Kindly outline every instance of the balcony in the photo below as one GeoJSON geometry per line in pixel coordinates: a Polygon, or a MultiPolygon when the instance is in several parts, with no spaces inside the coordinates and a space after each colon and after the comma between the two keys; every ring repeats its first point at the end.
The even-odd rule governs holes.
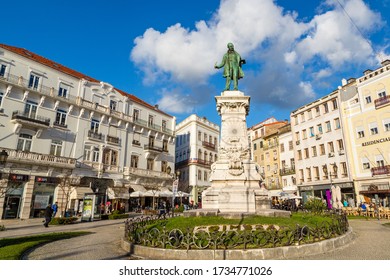
{"type": "Polygon", "coordinates": [[[212,142],[202,141],[203,148],[204,147],[210,149],[214,151],[216,150],[215,144],[211,143],[212,142]]]}
{"type": "Polygon", "coordinates": [[[31,152],[14,150],[5,148],[1,148],[0,150],[5,150],[9,156],[7,162],[16,162],[24,164],[45,165],[53,167],[63,168],[67,168],[72,169],[76,167],[76,159],[52,155],[35,153],[31,152]]]}
{"type": "Polygon", "coordinates": [[[88,138],[91,140],[99,141],[103,141],[104,139],[104,135],[102,133],[98,133],[91,130],[89,130],[88,133],[88,138]]]}
{"type": "Polygon", "coordinates": [[[20,111],[14,111],[11,118],[13,121],[23,123],[21,124],[26,124],[42,128],[46,128],[49,127],[50,123],[50,119],[45,117],[40,116],[35,114],[27,113],[20,111]]]}
{"type": "Polygon", "coordinates": [[[385,175],[390,175],[390,165],[386,165],[386,166],[377,167],[371,168],[371,170],[372,176],[385,175]]]}
{"type": "Polygon", "coordinates": [[[376,109],[386,106],[390,104],[390,96],[386,95],[386,96],[379,98],[374,101],[375,103],[375,107],[376,109]]]}
{"type": "Polygon", "coordinates": [[[151,177],[162,178],[171,179],[171,175],[166,173],[167,172],[161,172],[152,170],[136,168],[132,167],[125,167],[124,170],[124,176],[136,175],[146,177],[151,177]]]}
{"type": "Polygon", "coordinates": [[[283,167],[285,168],[280,169],[280,176],[290,175],[295,174],[295,168],[283,167]]]}
{"type": "Polygon", "coordinates": [[[67,127],[67,125],[65,124],[63,124],[57,121],[56,120],[53,124],[54,128],[55,127],[66,129],[67,127]]]}
{"type": "Polygon", "coordinates": [[[120,145],[120,138],[118,137],[107,135],[106,139],[108,143],[118,145],[120,145]]]}
{"type": "Polygon", "coordinates": [[[192,158],[188,160],[188,163],[191,164],[197,164],[207,166],[211,166],[212,162],[209,161],[196,158],[192,158]]]}
{"type": "Polygon", "coordinates": [[[145,145],[144,146],[144,150],[147,151],[162,152],[164,151],[162,147],[160,147],[153,145],[147,144],[145,145]]]}

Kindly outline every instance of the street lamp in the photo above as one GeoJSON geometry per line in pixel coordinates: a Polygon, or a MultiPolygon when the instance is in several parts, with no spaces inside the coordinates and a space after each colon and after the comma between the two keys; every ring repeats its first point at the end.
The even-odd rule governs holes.
{"type": "Polygon", "coordinates": [[[177,193],[178,189],[180,175],[180,171],[178,170],[177,170],[175,175],[173,176],[175,176],[172,189],[173,194],[172,197],[172,217],[174,217],[174,204],[175,194],[177,193]]]}

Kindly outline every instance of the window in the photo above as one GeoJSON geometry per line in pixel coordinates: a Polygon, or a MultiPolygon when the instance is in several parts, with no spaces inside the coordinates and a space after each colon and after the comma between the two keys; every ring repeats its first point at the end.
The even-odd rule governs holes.
{"type": "Polygon", "coordinates": [[[302,160],[302,154],[301,150],[296,151],[298,152],[298,160],[302,160]]]}
{"type": "Polygon", "coordinates": [[[379,99],[380,98],[382,98],[386,96],[386,92],[384,91],[380,92],[378,94],[379,99]]]}
{"type": "Polygon", "coordinates": [[[312,180],[311,175],[311,170],[309,166],[307,169],[306,167],[307,181],[311,181],[312,180]]]}
{"type": "Polygon", "coordinates": [[[139,156],[135,155],[131,155],[131,163],[130,163],[132,168],[138,168],[138,166],[139,156]]]}
{"type": "Polygon", "coordinates": [[[346,162],[340,162],[341,168],[341,176],[343,177],[347,177],[347,166],[346,162]]]}
{"type": "Polygon", "coordinates": [[[370,163],[368,158],[364,157],[363,159],[362,157],[362,163],[363,169],[370,169],[370,163]]]}
{"type": "Polygon", "coordinates": [[[207,181],[208,179],[207,180],[208,176],[207,171],[204,171],[204,181],[207,181]]]}
{"type": "MultiPolygon", "coordinates": [[[[298,125],[299,124],[298,119],[298,117],[296,116],[292,117],[294,118],[294,125],[298,125]]],[[[257,139],[257,134],[256,137],[257,139]]]]}
{"type": "Polygon", "coordinates": [[[324,124],[326,125],[326,132],[330,132],[331,130],[331,125],[330,121],[328,121],[324,124]]]}
{"type": "Polygon", "coordinates": [[[162,150],[166,152],[168,151],[168,140],[163,140],[163,143],[162,150]]]}
{"type": "Polygon", "coordinates": [[[314,137],[315,136],[314,131],[314,127],[310,127],[309,130],[310,137],[314,137]]]}
{"type": "Polygon", "coordinates": [[[376,166],[379,167],[383,167],[385,166],[384,161],[384,159],[382,155],[377,155],[375,156],[376,166]]]}
{"type": "Polygon", "coordinates": [[[334,99],[332,100],[333,110],[336,110],[338,107],[337,99],[334,99]]]}
{"type": "Polygon", "coordinates": [[[204,135],[203,141],[206,142],[208,141],[208,136],[205,132],[204,135]]]}
{"type": "Polygon", "coordinates": [[[293,141],[289,141],[289,151],[293,150],[293,141]]]}
{"type": "Polygon", "coordinates": [[[149,147],[154,147],[154,137],[152,136],[151,135],[148,139],[148,143],[149,147]]]}
{"type": "Polygon", "coordinates": [[[150,115],[149,114],[148,121],[148,125],[149,127],[153,127],[154,123],[154,116],[150,115]]]}
{"type": "Polygon", "coordinates": [[[314,168],[314,174],[315,178],[313,179],[318,180],[320,179],[319,167],[317,166],[315,167],[314,168]]]}
{"type": "Polygon", "coordinates": [[[109,149],[105,149],[103,152],[103,163],[107,165],[116,166],[117,166],[118,152],[114,150],[109,149]]]}
{"type": "Polygon", "coordinates": [[[162,130],[165,131],[167,130],[167,121],[166,120],[162,120],[162,130]]]}
{"type": "Polygon", "coordinates": [[[323,134],[322,125],[323,124],[319,124],[318,126],[317,124],[317,130],[319,134],[323,134]]]}
{"type": "Polygon", "coordinates": [[[199,130],[198,132],[198,141],[199,141],[203,140],[201,139],[202,135],[202,134],[199,130]]]}
{"type": "MultiPolygon", "coordinates": [[[[390,119],[386,119],[383,121],[384,125],[384,130],[388,132],[390,131],[390,119]]],[[[1,100],[0,103],[1,105],[1,100]]]]}
{"type": "Polygon", "coordinates": [[[38,89],[40,77],[35,75],[36,74],[30,74],[29,85],[28,87],[33,89],[36,90],[38,89]]]}
{"type": "Polygon", "coordinates": [[[140,115],[140,111],[138,109],[134,109],[133,112],[133,121],[137,121],[139,119],[140,115]]]}
{"type": "Polygon", "coordinates": [[[98,133],[99,129],[99,126],[100,122],[98,120],[94,119],[91,120],[91,125],[90,130],[95,133],[98,133]]]}
{"type": "Polygon", "coordinates": [[[344,150],[344,146],[343,141],[344,140],[340,139],[336,141],[338,142],[337,143],[339,151],[343,151],[344,150]]]}
{"type": "Polygon", "coordinates": [[[37,110],[37,103],[32,101],[27,101],[24,112],[26,117],[33,119],[35,119],[37,110]]]}
{"type": "Polygon", "coordinates": [[[92,151],[92,161],[95,162],[99,162],[100,155],[100,151],[99,148],[95,147],[94,147],[92,151]]]}
{"type": "Polygon", "coordinates": [[[334,153],[334,146],[333,142],[328,142],[328,151],[334,153]]]}
{"type": "Polygon", "coordinates": [[[340,129],[341,125],[340,127],[340,120],[341,119],[338,118],[334,119],[335,129],[340,129]]]}
{"type": "Polygon", "coordinates": [[[147,160],[147,170],[153,170],[154,162],[154,160],[149,158],[147,160]]]}
{"type": "Polygon", "coordinates": [[[303,112],[301,115],[301,122],[305,122],[305,116],[303,112]]]}
{"type": "Polygon", "coordinates": [[[22,151],[30,152],[29,151],[31,150],[32,140],[32,136],[28,134],[20,134],[17,145],[17,150],[22,151]]]}
{"type": "Polygon", "coordinates": [[[324,113],[328,113],[329,111],[328,104],[326,103],[323,104],[324,109],[324,113]]]}
{"type": "Polygon", "coordinates": [[[364,138],[365,136],[363,127],[357,127],[356,129],[357,133],[357,137],[360,138],[364,138]]]}
{"type": "Polygon", "coordinates": [[[66,126],[66,111],[64,110],[58,109],[56,113],[56,118],[54,124],[57,125],[62,126],[66,126]]]}
{"type": "Polygon", "coordinates": [[[295,159],[293,158],[290,159],[290,164],[292,169],[295,169],[295,159]]]}
{"type": "Polygon", "coordinates": [[[4,77],[5,75],[6,65],[1,64],[0,67],[0,77],[4,77]]]}
{"type": "Polygon", "coordinates": [[[58,140],[52,140],[51,146],[50,149],[50,155],[61,156],[62,146],[62,141],[58,140]]]}
{"type": "Polygon", "coordinates": [[[67,98],[69,89],[69,86],[62,84],[60,84],[58,92],[58,96],[60,97],[67,98]]]}
{"type": "Polygon", "coordinates": [[[307,148],[305,148],[304,151],[305,158],[309,158],[309,149],[307,148]]]}
{"type": "Polygon", "coordinates": [[[166,173],[167,173],[167,169],[168,165],[167,161],[162,161],[161,164],[161,172],[166,173]]]}
{"type": "Polygon", "coordinates": [[[200,170],[198,170],[198,180],[202,180],[202,174],[200,170]]]}
{"type": "Polygon", "coordinates": [[[305,128],[303,131],[302,129],[302,139],[307,139],[307,132],[305,128]]]}
{"type": "Polygon", "coordinates": [[[318,105],[315,109],[316,116],[317,118],[320,114],[320,108],[318,105]]]}
{"type": "Polygon", "coordinates": [[[377,123],[374,122],[369,124],[370,130],[370,134],[373,135],[374,135],[378,134],[378,130],[377,123]]]}
{"type": "Polygon", "coordinates": [[[320,144],[320,155],[325,155],[325,148],[324,144],[320,144]]]}
{"type": "Polygon", "coordinates": [[[110,109],[110,110],[115,111],[117,110],[117,101],[113,100],[110,100],[110,105],[109,103],[110,109]]]}
{"type": "Polygon", "coordinates": [[[366,96],[368,97],[365,97],[366,104],[372,103],[371,96],[366,96]]]}
{"type": "Polygon", "coordinates": [[[317,155],[317,151],[316,146],[312,146],[312,151],[313,157],[316,157],[317,155]]]}
{"type": "Polygon", "coordinates": [[[257,144],[255,142],[253,145],[253,149],[256,150],[257,150],[257,144]]]}
{"type": "Polygon", "coordinates": [[[285,150],[284,145],[284,143],[281,143],[280,146],[280,150],[282,154],[285,150]]]}
{"type": "Polygon", "coordinates": [[[309,120],[312,119],[312,111],[310,110],[306,112],[308,113],[308,118],[309,120]]]}
{"type": "Polygon", "coordinates": [[[87,144],[84,148],[84,152],[83,159],[85,161],[89,161],[91,157],[91,149],[92,147],[88,145],[87,144]]]}

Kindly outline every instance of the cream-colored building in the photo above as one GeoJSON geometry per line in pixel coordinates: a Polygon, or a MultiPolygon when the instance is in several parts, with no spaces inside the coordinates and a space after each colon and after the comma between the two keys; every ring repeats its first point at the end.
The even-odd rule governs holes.
{"type": "Polygon", "coordinates": [[[341,118],[340,102],[337,90],[325,96],[299,108],[291,113],[291,121],[293,140],[295,155],[295,162],[298,190],[304,201],[310,196],[320,197],[327,200],[328,206],[331,207],[331,186],[340,187],[342,195],[342,199],[355,200],[355,195],[353,182],[349,166],[349,157],[345,147],[346,145],[341,118]]]}
{"type": "Polygon", "coordinates": [[[389,204],[390,194],[390,87],[390,61],[386,59],[378,69],[374,70],[366,70],[363,76],[350,83],[346,83],[338,89],[342,103],[342,110],[344,114],[344,123],[347,143],[346,145],[350,159],[351,169],[354,179],[358,203],[364,200],[369,201],[373,198],[378,198],[387,205],[389,204]]]}
{"type": "Polygon", "coordinates": [[[279,173],[281,178],[281,182],[282,188],[284,192],[293,193],[297,193],[296,177],[295,166],[295,160],[293,140],[291,129],[291,124],[289,123],[278,129],[279,153],[279,163],[280,169],[279,173]]]}
{"type": "Polygon", "coordinates": [[[191,193],[190,201],[192,200],[196,203],[201,203],[202,191],[211,186],[210,178],[211,164],[218,160],[218,154],[220,127],[216,124],[211,122],[207,119],[193,114],[185,119],[176,126],[176,171],[180,171],[179,190],[191,193]]]}
{"type": "Polygon", "coordinates": [[[0,166],[1,188],[6,191],[0,197],[0,218],[19,218],[24,219],[41,216],[48,203],[58,201],[61,211],[66,207],[75,212],[79,212],[84,195],[90,193],[95,194],[95,204],[98,205],[109,200],[120,202],[127,207],[129,206],[129,193],[138,190],[172,188],[172,175],[166,172],[174,169],[174,140],[175,118],[131,94],[126,93],[110,84],[88,76],[24,49],[0,44],[0,150],[7,152],[8,158],[5,164],[0,166]]]}

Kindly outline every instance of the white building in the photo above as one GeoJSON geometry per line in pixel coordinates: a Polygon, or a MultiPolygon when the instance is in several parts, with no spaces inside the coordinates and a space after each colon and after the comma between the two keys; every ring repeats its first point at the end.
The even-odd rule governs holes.
{"type": "Polygon", "coordinates": [[[293,139],[291,129],[291,125],[290,123],[283,126],[278,129],[279,152],[279,156],[280,164],[279,162],[280,169],[280,173],[283,191],[293,193],[297,192],[296,178],[295,169],[295,163],[294,150],[293,139]]]}
{"type": "Polygon", "coordinates": [[[175,118],[150,105],[133,95],[124,92],[107,83],[90,77],[24,49],[0,44],[0,151],[5,150],[9,156],[5,165],[0,167],[2,189],[6,189],[5,195],[0,195],[0,218],[22,218],[39,217],[48,203],[58,202],[62,211],[66,205],[72,210],[78,210],[78,203],[85,193],[99,194],[95,203],[97,205],[110,199],[127,204],[130,192],[137,190],[144,191],[149,188],[171,187],[172,181],[171,174],[167,174],[167,170],[174,170],[174,140],[175,118]]]}
{"type": "Polygon", "coordinates": [[[348,159],[345,147],[345,141],[341,121],[341,117],[339,103],[338,91],[334,91],[328,95],[301,107],[291,113],[291,122],[294,148],[295,154],[295,162],[297,178],[297,183],[299,191],[305,200],[308,195],[319,197],[329,200],[331,185],[338,186],[341,188],[342,196],[347,199],[350,197],[354,198],[354,192],[353,181],[350,174],[348,159]]]}
{"type": "Polygon", "coordinates": [[[180,171],[179,190],[192,193],[191,199],[196,203],[201,202],[202,191],[211,185],[209,180],[210,178],[211,164],[217,160],[219,137],[220,130],[219,126],[211,122],[205,118],[198,117],[197,115],[193,114],[181,122],[176,127],[176,171],[180,171]]]}

